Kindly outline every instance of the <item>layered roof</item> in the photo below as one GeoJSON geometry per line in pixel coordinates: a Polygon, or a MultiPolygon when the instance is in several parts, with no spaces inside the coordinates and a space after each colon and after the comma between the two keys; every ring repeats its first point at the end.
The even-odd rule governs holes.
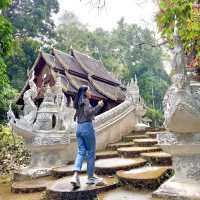
{"type": "MultiPolygon", "coordinates": [[[[75,50],[71,50],[70,54],[65,53],[54,48],[50,54],[45,53],[41,51],[31,70],[35,70],[36,77],[39,77],[43,70],[44,66],[48,66],[49,70],[52,75],[56,73],[61,76],[61,79],[63,87],[63,92],[71,94],[75,94],[81,85],[88,85],[91,89],[92,93],[92,97],[98,99],[107,99],[113,101],[121,102],[125,99],[125,95],[121,83],[112,76],[105,68],[102,62],[98,60],[92,58],[75,50]]],[[[22,100],[22,95],[28,88],[28,80],[22,92],[20,97],[22,100]]],[[[36,83],[39,81],[37,79],[36,83]]]]}

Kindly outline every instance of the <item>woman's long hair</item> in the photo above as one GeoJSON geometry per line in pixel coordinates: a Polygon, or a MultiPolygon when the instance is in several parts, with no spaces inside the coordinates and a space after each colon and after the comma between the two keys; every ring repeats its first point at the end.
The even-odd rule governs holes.
{"type": "Polygon", "coordinates": [[[74,107],[75,109],[79,109],[83,104],[83,99],[84,101],[86,91],[88,90],[88,86],[84,85],[83,85],[79,88],[78,92],[75,97],[74,102],[74,107]]]}

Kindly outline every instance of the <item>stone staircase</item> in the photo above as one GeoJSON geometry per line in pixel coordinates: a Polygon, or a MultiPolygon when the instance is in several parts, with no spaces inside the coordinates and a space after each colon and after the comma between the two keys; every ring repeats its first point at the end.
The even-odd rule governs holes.
{"type": "Polygon", "coordinates": [[[156,133],[151,130],[151,132],[145,131],[132,132],[130,135],[123,137],[121,141],[108,145],[106,150],[101,152],[97,152],[96,156],[95,173],[99,176],[104,178],[104,184],[99,186],[88,186],[86,183],[86,174],[87,166],[85,162],[82,167],[81,184],[81,188],[77,190],[73,190],[69,181],[73,172],[73,164],[59,167],[52,169],[51,176],[32,180],[14,182],[11,187],[12,192],[19,193],[29,193],[41,191],[46,191],[42,198],[48,200],[89,199],[93,199],[100,193],[104,193],[109,190],[114,189],[119,186],[132,188],[153,190],[157,189],[160,185],[162,183],[171,176],[173,171],[171,167],[172,161],[170,155],[164,152],[157,146],[156,133]]]}

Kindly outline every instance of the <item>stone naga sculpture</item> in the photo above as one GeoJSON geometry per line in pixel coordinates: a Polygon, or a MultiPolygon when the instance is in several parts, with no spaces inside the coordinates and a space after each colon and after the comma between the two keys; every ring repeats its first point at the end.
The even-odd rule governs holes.
{"type": "Polygon", "coordinates": [[[27,126],[32,126],[37,114],[37,107],[34,102],[33,100],[37,97],[38,93],[36,84],[34,83],[35,75],[33,70],[32,72],[30,80],[29,78],[29,83],[30,89],[25,92],[23,96],[24,106],[23,112],[23,116],[20,117],[20,119],[19,123],[22,125],[27,126]]]}
{"type": "Polygon", "coordinates": [[[7,117],[9,124],[10,125],[16,122],[16,119],[14,113],[13,114],[11,103],[9,105],[9,109],[7,113],[7,117]]]}
{"type": "Polygon", "coordinates": [[[174,41],[176,45],[175,50],[175,54],[173,62],[173,66],[175,70],[175,74],[172,79],[173,83],[166,93],[163,102],[165,120],[164,124],[167,130],[167,131],[158,133],[157,136],[159,146],[166,152],[172,155],[173,159],[173,167],[175,174],[173,177],[160,186],[160,188],[153,193],[154,197],[177,200],[182,199],[200,199],[200,125],[200,82],[188,81],[185,71],[186,65],[184,52],[178,35],[177,26],[174,32],[174,41]]]}
{"type": "Polygon", "coordinates": [[[27,176],[30,177],[34,177],[46,175],[49,173],[52,166],[61,165],[66,164],[67,154],[66,148],[70,141],[69,131],[67,131],[69,124],[65,125],[66,121],[66,115],[71,115],[69,117],[73,118],[72,114],[68,112],[68,108],[66,105],[66,100],[65,95],[62,90],[61,80],[59,76],[56,77],[56,84],[52,87],[47,85],[43,100],[38,109],[33,100],[38,96],[38,90],[36,85],[34,82],[34,70],[28,82],[30,88],[24,93],[23,100],[24,100],[23,115],[19,119],[15,117],[14,113],[12,112],[11,105],[7,114],[10,126],[13,128],[13,132],[23,137],[24,140],[27,147],[31,153],[31,160],[29,166],[19,169],[20,170],[14,174],[14,179],[20,179],[27,176]]]}
{"type": "Polygon", "coordinates": [[[195,92],[192,88],[187,78],[185,70],[186,68],[186,59],[184,54],[182,45],[179,38],[177,28],[175,28],[174,35],[174,41],[176,45],[174,50],[173,69],[175,70],[175,74],[172,78],[172,86],[168,90],[165,95],[163,102],[165,120],[164,124],[167,129],[179,132],[185,132],[186,130],[189,132],[196,132],[200,131],[200,102],[198,98],[194,98],[195,92]]]}

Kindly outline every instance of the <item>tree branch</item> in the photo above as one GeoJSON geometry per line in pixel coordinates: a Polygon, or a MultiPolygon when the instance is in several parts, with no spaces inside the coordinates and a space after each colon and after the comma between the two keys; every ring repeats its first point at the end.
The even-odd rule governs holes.
{"type": "Polygon", "coordinates": [[[155,44],[143,42],[136,44],[135,47],[144,45],[148,45],[152,47],[160,47],[168,43],[167,41],[164,41],[158,44],[155,44]]]}

